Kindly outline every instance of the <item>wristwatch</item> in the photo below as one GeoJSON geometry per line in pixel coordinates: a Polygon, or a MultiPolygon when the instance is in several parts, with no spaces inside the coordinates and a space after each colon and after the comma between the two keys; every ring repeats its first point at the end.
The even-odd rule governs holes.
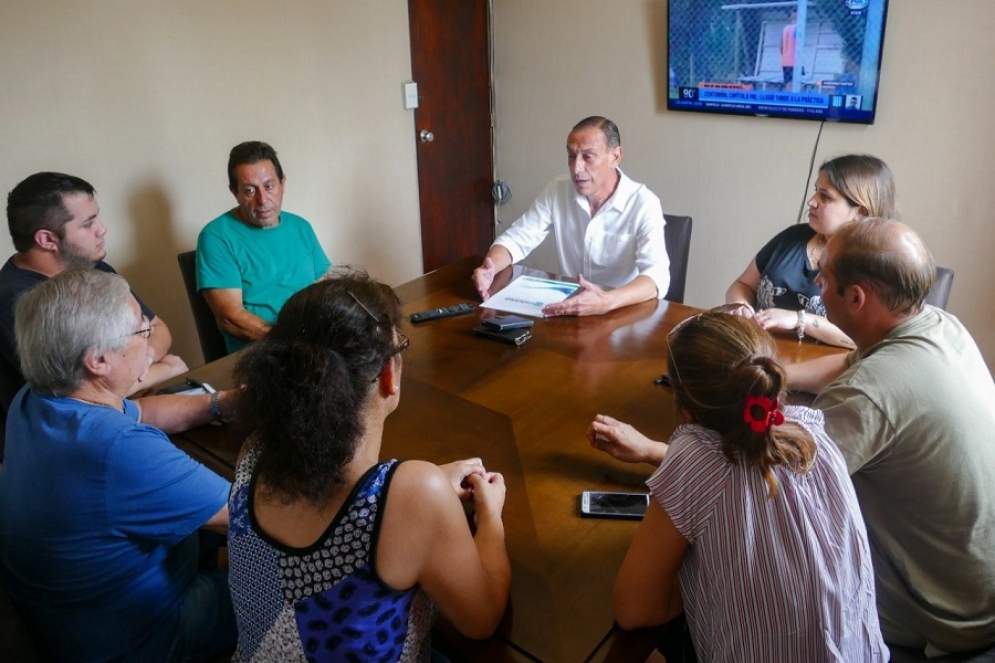
{"type": "Polygon", "coordinates": [[[211,393],[209,401],[209,410],[216,422],[227,423],[231,420],[223,417],[220,408],[220,392],[216,391],[211,393]]]}

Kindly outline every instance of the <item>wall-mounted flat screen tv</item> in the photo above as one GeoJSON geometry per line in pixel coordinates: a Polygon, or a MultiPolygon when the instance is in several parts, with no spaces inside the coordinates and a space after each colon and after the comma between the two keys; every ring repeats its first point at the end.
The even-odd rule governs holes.
{"type": "Polygon", "coordinates": [[[873,123],[878,102],[879,78],[888,0],[668,0],[668,110],[810,119],[869,124],[873,123]]]}

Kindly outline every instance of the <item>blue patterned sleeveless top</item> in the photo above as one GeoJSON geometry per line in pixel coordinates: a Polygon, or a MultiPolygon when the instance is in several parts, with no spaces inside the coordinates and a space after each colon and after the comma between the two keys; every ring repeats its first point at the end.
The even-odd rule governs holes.
{"type": "Polygon", "coordinates": [[[229,580],[239,631],[238,647],[233,662],[282,661],[337,662],[419,662],[430,660],[430,634],[435,608],[430,598],[417,587],[404,591],[395,590],[382,582],[375,569],[377,543],[387,491],[398,462],[394,460],[378,464],[363,475],[321,538],[307,549],[293,548],[277,543],[257,528],[251,500],[254,490],[253,472],[259,452],[258,444],[248,451],[237,469],[229,501],[229,580]]]}

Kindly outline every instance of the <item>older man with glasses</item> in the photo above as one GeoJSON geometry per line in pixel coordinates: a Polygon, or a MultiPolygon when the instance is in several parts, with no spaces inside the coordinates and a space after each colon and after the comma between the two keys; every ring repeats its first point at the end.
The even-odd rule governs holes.
{"type": "Polygon", "coordinates": [[[133,401],[126,398],[132,384],[149,369],[149,340],[154,331],[122,277],[87,268],[60,273],[26,293],[17,304],[15,330],[25,385],[13,400],[7,419],[7,453],[0,479],[0,583],[29,625],[38,646],[50,660],[198,661],[207,659],[234,645],[236,632],[225,571],[198,571],[199,530],[227,533],[229,483],[179,451],[165,435],[231,415],[230,395],[154,396],[133,401]]]}

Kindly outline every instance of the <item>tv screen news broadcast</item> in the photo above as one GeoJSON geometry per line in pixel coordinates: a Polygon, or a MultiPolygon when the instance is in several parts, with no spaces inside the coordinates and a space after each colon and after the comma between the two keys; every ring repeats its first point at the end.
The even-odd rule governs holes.
{"type": "Polygon", "coordinates": [[[668,0],[668,110],[810,119],[873,124],[878,101],[879,76],[888,0],[668,0]]]}

